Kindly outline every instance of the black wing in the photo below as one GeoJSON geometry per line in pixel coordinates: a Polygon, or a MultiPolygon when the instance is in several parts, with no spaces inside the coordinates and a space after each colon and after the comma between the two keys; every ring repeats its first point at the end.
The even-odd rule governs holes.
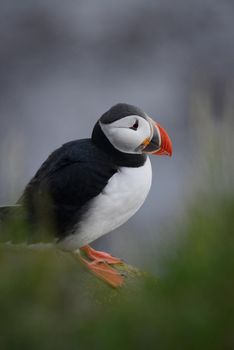
{"type": "Polygon", "coordinates": [[[84,140],[73,141],[64,145],[50,155],[27,186],[23,194],[18,203],[23,204],[28,212],[30,220],[34,223],[43,222],[45,217],[51,219],[52,217],[56,225],[56,233],[60,239],[70,233],[85,211],[89,203],[89,201],[100,193],[117,170],[116,167],[106,154],[97,148],[89,138],[84,140]]]}

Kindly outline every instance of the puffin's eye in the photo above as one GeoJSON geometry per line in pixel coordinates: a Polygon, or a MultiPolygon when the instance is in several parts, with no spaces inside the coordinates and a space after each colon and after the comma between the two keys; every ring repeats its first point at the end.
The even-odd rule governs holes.
{"type": "Polygon", "coordinates": [[[138,120],[136,120],[134,124],[132,124],[134,125],[129,128],[136,131],[137,130],[139,125],[138,120]]]}

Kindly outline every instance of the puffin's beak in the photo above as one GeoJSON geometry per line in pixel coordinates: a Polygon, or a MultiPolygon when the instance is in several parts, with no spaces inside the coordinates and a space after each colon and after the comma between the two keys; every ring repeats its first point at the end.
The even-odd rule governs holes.
{"type": "Polygon", "coordinates": [[[168,134],[164,128],[163,128],[157,123],[150,118],[149,119],[152,129],[152,135],[151,140],[148,140],[148,139],[144,141],[145,146],[143,152],[155,155],[165,155],[172,156],[172,142],[168,134]]]}

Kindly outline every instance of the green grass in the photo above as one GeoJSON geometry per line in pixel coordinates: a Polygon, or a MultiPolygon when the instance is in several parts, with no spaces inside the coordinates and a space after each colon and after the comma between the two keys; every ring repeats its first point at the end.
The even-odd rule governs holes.
{"type": "Polygon", "coordinates": [[[4,245],[0,246],[0,349],[58,349],[105,349],[200,349],[234,349],[234,198],[230,197],[211,198],[207,196],[191,209],[187,221],[179,230],[183,230],[183,242],[174,253],[172,258],[163,262],[163,275],[158,279],[135,272],[127,272],[128,276],[126,286],[119,291],[110,288],[87,272],[70,254],[59,251],[53,248],[41,249],[4,245]]]}

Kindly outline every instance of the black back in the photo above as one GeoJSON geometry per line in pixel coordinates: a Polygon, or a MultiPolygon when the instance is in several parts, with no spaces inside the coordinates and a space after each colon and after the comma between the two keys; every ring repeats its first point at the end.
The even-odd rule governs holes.
{"type": "Polygon", "coordinates": [[[30,221],[34,224],[38,225],[47,220],[53,220],[56,234],[61,238],[65,236],[68,232],[72,231],[74,226],[81,217],[89,200],[98,195],[106,185],[110,177],[117,171],[117,167],[112,163],[108,157],[93,144],[90,139],[69,142],[53,152],[43,164],[36,174],[27,186],[22,196],[18,202],[24,205],[28,213],[30,221]]]}
{"type": "MultiPolygon", "coordinates": [[[[67,143],[52,153],[49,157],[43,164],[27,186],[23,194],[18,203],[23,205],[27,212],[29,220],[33,225],[40,226],[49,220],[50,224],[53,222],[54,231],[57,237],[61,239],[75,231],[77,225],[88,208],[91,200],[101,192],[107,184],[109,180],[118,170],[119,166],[139,166],[145,163],[145,157],[140,155],[126,155],[116,150],[109,143],[105,153],[102,149],[108,141],[97,127],[96,132],[94,132],[93,141],[90,139],[78,140],[67,143]],[[101,147],[98,147],[94,142],[101,143],[101,147]]],[[[37,241],[36,237],[32,237],[32,241],[37,241]]]]}
{"type": "MultiPolygon", "coordinates": [[[[55,235],[60,239],[74,232],[83,215],[87,210],[92,199],[102,192],[111,177],[117,172],[120,167],[138,167],[143,165],[146,159],[146,155],[136,154],[129,154],[123,153],[114,148],[102,131],[98,120],[93,130],[92,138],[68,142],[58,149],[54,151],[42,165],[35,175],[26,187],[22,196],[17,203],[22,204],[27,214],[28,220],[36,227],[42,226],[49,222],[53,227],[55,235]]],[[[145,117],[145,114],[139,108],[125,104],[118,104],[113,107],[100,118],[101,121],[108,124],[127,115],[136,114],[145,117]]],[[[34,232],[37,230],[33,229],[30,231],[34,232]]],[[[33,238],[32,241],[38,240],[33,238]]]]}

